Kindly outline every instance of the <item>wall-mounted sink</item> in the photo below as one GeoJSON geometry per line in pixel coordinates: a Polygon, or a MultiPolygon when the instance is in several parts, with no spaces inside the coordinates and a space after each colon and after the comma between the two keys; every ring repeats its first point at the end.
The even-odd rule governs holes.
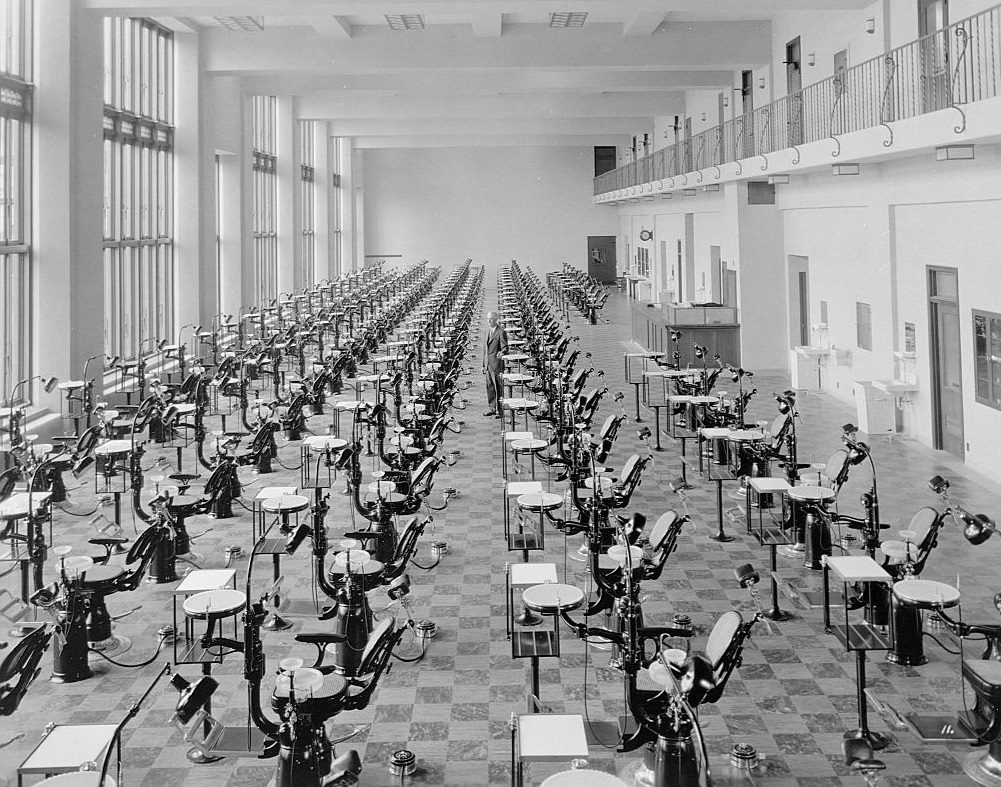
{"type": "Polygon", "coordinates": [[[804,346],[795,346],[794,351],[798,354],[806,357],[815,358],[828,354],[829,350],[826,348],[811,346],[804,346]]]}
{"type": "Polygon", "coordinates": [[[902,397],[911,395],[919,391],[919,386],[915,383],[896,380],[891,381],[885,380],[875,380],[871,383],[874,388],[892,396],[902,397]]]}

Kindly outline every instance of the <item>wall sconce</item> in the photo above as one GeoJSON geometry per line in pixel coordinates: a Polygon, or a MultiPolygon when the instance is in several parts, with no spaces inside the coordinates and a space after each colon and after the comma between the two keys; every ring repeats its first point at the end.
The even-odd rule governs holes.
{"type": "Polygon", "coordinates": [[[706,119],[706,113],[704,112],[702,113],[701,114],[701,120],[703,123],[706,119]]]}
{"type": "Polygon", "coordinates": [[[765,87],[765,79],[763,76],[758,78],[758,85],[759,89],[764,89],[765,87]]]}
{"type": "Polygon", "coordinates": [[[816,54],[812,52],[807,54],[807,64],[811,67],[815,66],[816,60],[816,54]]]}
{"type": "Polygon", "coordinates": [[[729,96],[725,94],[723,96],[723,106],[728,108],[729,104],[729,96]]]}
{"type": "Polygon", "coordinates": [[[865,30],[867,34],[874,34],[875,30],[875,18],[867,18],[865,21],[865,30]]]}
{"type": "Polygon", "coordinates": [[[957,160],[973,160],[975,156],[973,145],[949,145],[936,148],[936,160],[940,161],[957,160]]]}

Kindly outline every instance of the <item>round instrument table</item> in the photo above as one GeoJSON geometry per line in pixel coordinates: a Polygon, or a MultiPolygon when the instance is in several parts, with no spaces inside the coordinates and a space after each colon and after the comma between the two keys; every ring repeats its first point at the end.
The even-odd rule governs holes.
{"type": "MultiPolygon", "coordinates": [[[[610,493],[614,483],[612,478],[604,475],[597,476],[599,483],[599,490],[604,494],[610,493]]],[[[594,482],[595,476],[590,476],[584,479],[584,486],[589,489],[594,489],[594,482]]]]}
{"type": "Polygon", "coordinates": [[[308,498],[300,495],[283,495],[279,497],[268,498],[261,503],[262,510],[268,513],[275,514],[287,515],[300,512],[309,508],[310,502],[308,498]]]}
{"type": "Polygon", "coordinates": [[[836,493],[831,489],[815,486],[796,486],[787,490],[787,495],[791,500],[823,504],[831,501],[835,499],[836,493]]]}
{"type": "Polygon", "coordinates": [[[921,611],[953,607],[960,603],[960,591],[954,587],[938,581],[915,579],[905,579],[894,584],[892,592],[893,603],[892,607],[894,630],[894,638],[893,649],[887,653],[887,661],[907,666],[918,666],[928,662],[923,650],[923,621],[921,611]]]}
{"type": "Polygon", "coordinates": [[[281,672],[277,675],[273,695],[279,697],[290,697],[290,684],[296,695],[299,698],[312,695],[324,685],[324,676],[318,669],[299,666],[293,670],[281,672]]]}
{"type": "Polygon", "coordinates": [[[532,610],[545,614],[555,614],[562,610],[575,610],[583,604],[585,597],[582,590],[572,585],[557,583],[544,583],[527,588],[522,595],[525,606],[532,610]]]}
{"type": "Polygon", "coordinates": [[[246,597],[243,592],[231,589],[217,589],[197,593],[183,600],[183,610],[186,616],[195,620],[218,620],[230,616],[243,610],[246,604],[246,597]]]}
{"type": "Polygon", "coordinates": [[[536,452],[545,449],[548,445],[547,441],[537,438],[521,439],[511,441],[511,447],[514,452],[536,452]]]}
{"type": "Polygon", "coordinates": [[[589,769],[575,769],[554,774],[541,782],[541,787],[627,787],[627,783],[613,774],[589,769]]]}
{"type": "Polygon", "coordinates": [[[339,450],[347,446],[347,440],[338,437],[322,435],[313,435],[303,439],[303,445],[313,450],[339,450]]]}
{"type": "Polygon", "coordinates": [[[898,602],[921,609],[949,608],[957,605],[960,600],[960,591],[952,586],[938,581],[918,579],[908,579],[897,582],[893,587],[893,595],[898,602]]]}
{"type": "MultiPolygon", "coordinates": [[[[372,559],[364,565],[357,566],[352,561],[350,574],[360,580],[362,586],[366,591],[377,587],[381,582],[385,567],[381,561],[372,559]]],[[[347,568],[335,564],[329,571],[330,581],[337,582],[343,580],[348,574],[347,568]]]]}
{"type": "Polygon", "coordinates": [[[560,495],[544,492],[533,492],[518,496],[517,503],[519,507],[527,511],[540,513],[557,509],[563,504],[563,499],[560,495]]]}

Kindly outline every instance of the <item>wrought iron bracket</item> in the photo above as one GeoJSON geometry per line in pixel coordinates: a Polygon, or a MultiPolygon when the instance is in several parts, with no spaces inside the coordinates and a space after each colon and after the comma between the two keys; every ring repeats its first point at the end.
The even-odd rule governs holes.
{"type": "Polygon", "coordinates": [[[835,150],[831,154],[832,158],[836,158],[841,155],[842,149],[840,139],[836,136],[831,135],[830,139],[835,143],[835,150]]]}
{"type": "Polygon", "coordinates": [[[761,171],[766,171],[769,165],[769,161],[766,154],[760,154],[763,160],[763,164],[761,166],[761,171]]]}
{"type": "Polygon", "coordinates": [[[886,129],[888,134],[888,138],[883,140],[883,147],[890,148],[894,143],[894,132],[891,126],[887,122],[882,122],[881,125],[886,129]]]}
{"type": "Polygon", "coordinates": [[[791,149],[795,152],[791,163],[794,165],[798,165],[801,159],[801,155],[799,147],[794,145],[791,149]]]}

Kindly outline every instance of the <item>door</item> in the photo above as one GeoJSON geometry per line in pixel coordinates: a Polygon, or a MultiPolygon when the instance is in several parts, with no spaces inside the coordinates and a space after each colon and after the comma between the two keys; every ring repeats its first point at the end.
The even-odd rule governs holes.
{"type": "Polygon", "coordinates": [[[949,38],[945,29],[948,25],[948,0],[918,0],[919,19],[921,84],[925,113],[951,106],[949,67],[949,38]]]}
{"type": "Polygon", "coordinates": [[[616,269],[616,236],[588,236],[588,274],[597,280],[603,282],[615,282],[617,274],[616,269]]]}
{"type": "Polygon", "coordinates": [[[742,146],[743,151],[742,158],[752,157],[754,148],[753,141],[753,72],[749,70],[743,70],[741,78],[742,83],[741,90],[741,111],[740,126],[738,133],[737,144],[742,146]]]}
{"type": "Polygon", "coordinates": [[[789,255],[788,260],[789,294],[789,320],[788,331],[790,347],[810,344],[809,273],[809,257],[798,255],[789,255]]]}
{"type": "Polygon", "coordinates": [[[722,276],[723,284],[723,306],[734,307],[737,305],[737,272],[727,267],[723,264],[722,276]]]}
{"type": "Polygon", "coordinates": [[[956,269],[946,268],[929,268],[929,293],[930,341],[932,384],[933,446],[961,458],[965,455],[965,444],[963,410],[961,349],[958,295],[958,273],[956,269]]]}
{"type": "Polygon", "coordinates": [[[722,292],[723,284],[723,280],[720,255],[720,246],[712,245],[710,249],[711,289],[709,295],[709,301],[716,304],[721,304],[723,296],[722,292]]]}
{"type": "MultiPolygon", "coordinates": [[[[791,108],[801,107],[802,76],[801,65],[801,44],[798,36],[786,44],[786,55],[785,59],[786,69],[787,93],[791,108]]],[[[800,144],[802,140],[802,111],[791,111],[789,112],[788,129],[788,144],[792,146],[800,144]]]]}

